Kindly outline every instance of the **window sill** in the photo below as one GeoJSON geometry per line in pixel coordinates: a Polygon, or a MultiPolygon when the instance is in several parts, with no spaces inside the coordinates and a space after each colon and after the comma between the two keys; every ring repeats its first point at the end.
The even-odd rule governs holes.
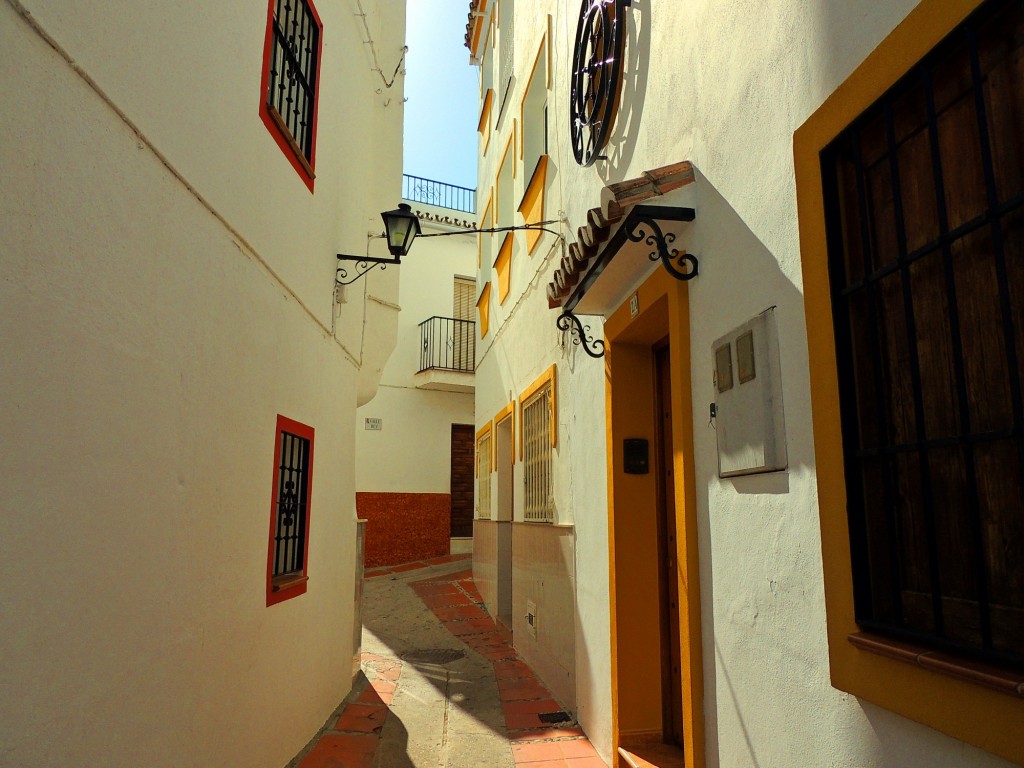
{"type": "Polygon", "coordinates": [[[296,161],[300,164],[310,180],[315,179],[315,174],[312,167],[299,146],[294,139],[289,128],[276,108],[270,104],[266,104],[265,107],[271,119],[277,128],[282,138],[290,148],[296,161]]]}
{"type": "Polygon", "coordinates": [[[276,577],[271,582],[272,586],[271,591],[275,593],[284,591],[300,585],[305,584],[308,580],[308,576],[301,574],[287,574],[282,576],[276,577]]]}
{"type": "Polygon", "coordinates": [[[1024,698],[1024,674],[1015,673],[995,667],[967,660],[956,656],[869,633],[859,632],[847,636],[850,644],[861,650],[915,666],[1000,692],[1015,698],[1024,698]]]}

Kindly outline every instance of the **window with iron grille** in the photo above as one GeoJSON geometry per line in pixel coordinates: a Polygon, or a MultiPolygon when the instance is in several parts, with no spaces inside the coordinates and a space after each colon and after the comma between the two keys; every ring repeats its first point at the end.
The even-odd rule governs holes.
{"type": "Polygon", "coordinates": [[[309,427],[279,415],[275,446],[275,461],[273,483],[267,582],[267,605],[273,604],[305,592],[306,585],[309,523],[309,504],[311,485],[314,430],[309,427]]]}
{"type": "Polygon", "coordinates": [[[553,390],[552,381],[548,381],[524,401],[522,407],[522,431],[524,474],[524,520],[537,522],[549,522],[553,520],[552,478],[553,412],[553,390]]]}
{"type": "Polygon", "coordinates": [[[274,137],[304,178],[311,190],[314,173],[318,79],[320,65],[322,26],[311,0],[270,0],[268,14],[262,91],[261,116],[274,137]]]}
{"type": "Polygon", "coordinates": [[[483,519],[491,519],[491,463],[492,452],[490,431],[489,430],[478,436],[477,442],[478,518],[483,519]]]}
{"type": "Polygon", "coordinates": [[[829,276],[832,294],[856,616],[861,628],[1016,669],[1024,669],[1024,362],[1024,9],[1019,0],[989,1],[822,152],[829,247],[829,276]]]}

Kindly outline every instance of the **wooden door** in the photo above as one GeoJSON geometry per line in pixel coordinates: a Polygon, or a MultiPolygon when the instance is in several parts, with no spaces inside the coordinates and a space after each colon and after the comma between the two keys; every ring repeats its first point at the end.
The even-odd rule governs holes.
{"type": "Polygon", "coordinates": [[[658,422],[656,435],[655,458],[658,492],[658,548],[661,565],[659,583],[661,606],[663,731],[665,743],[681,745],[683,741],[682,678],[680,644],[679,597],[673,442],[672,437],[671,376],[669,347],[667,345],[655,350],[655,399],[658,422]]]}
{"type": "Polygon", "coordinates": [[[450,483],[451,505],[451,537],[471,537],[473,532],[474,478],[474,425],[454,424],[451,427],[451,468],[450,483]]]}

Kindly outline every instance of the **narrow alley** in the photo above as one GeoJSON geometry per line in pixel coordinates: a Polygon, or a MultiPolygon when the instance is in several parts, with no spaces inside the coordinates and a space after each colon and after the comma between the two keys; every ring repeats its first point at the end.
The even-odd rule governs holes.
{"type": "Polygon", "coordinates": [[[290,763],[289,768],[404,768],[408,767],[497,768],[523,765],[532,768],[603,768],[604,764],[586,737],[517,654],[481,606],[481,599],[472,580],[468,556],[455,555],[366,572],[363,597],[362,672],[350,693],[314,740],[290,763]]]}

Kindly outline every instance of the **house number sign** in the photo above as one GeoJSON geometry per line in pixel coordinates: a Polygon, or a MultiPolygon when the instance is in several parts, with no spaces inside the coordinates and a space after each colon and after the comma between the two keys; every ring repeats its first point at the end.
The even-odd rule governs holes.
{"type": "Polygon", "coordinates": [[[601,153],[608,141],[618,108],[622,84],[625,46],[625,10],[632,0],[582,0],[576,36],[570,80],[570,132],[574,156],[578,164],[587,167],[605,156],[601,153]]]}

